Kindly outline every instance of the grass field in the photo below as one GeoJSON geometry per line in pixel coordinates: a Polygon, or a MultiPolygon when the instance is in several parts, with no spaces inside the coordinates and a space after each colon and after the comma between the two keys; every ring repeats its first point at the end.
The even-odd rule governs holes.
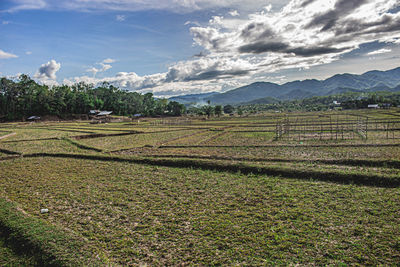
{"type": "Polygon", "coordinates": [[[64,123],[0,124],[0,137],[13,133],[0,141],[0,265],[27,265],[49,263],[61,265],[181,265],[398,265],[400,261],[400,141],[400,131],[397,127],[398,110],[391,109],[344,112],[267,114],[251,117],[216,118],[211,120],[187,119],[162,120],[152,119],[138,123],[114,123],[93,125],[88,122],[64,123]],[[344,126],[354,130],[346,133],[348,138],[336,137],[344,126]],[[277,138],[278,125],[288,125],[282,135],[277,138]],[[368,124],[359,126],[361,119],[368,117],[368,124]],[[40,213],[43,208],[49,209],[49,213],[40,213]],[[368,137],[361,131],[366,128],[368,137]]]}

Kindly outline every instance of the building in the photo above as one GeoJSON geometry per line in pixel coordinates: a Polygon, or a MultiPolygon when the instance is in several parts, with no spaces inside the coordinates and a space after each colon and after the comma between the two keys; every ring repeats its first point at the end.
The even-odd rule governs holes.
{"type": "Polygon", "coordinates": [[[379,108],[379,104],[370,104],[369,103],[368,108],[372,108],[377,109],[379,108]]]}
{"type": "Polygon", "coordinates": [[[31,116],[26,119],[29,121],[37,121],[41,119],[41,117],[37,116],[31,116]]]}
{"type": "Polygon", "coordinates": [[[113,112],[111,111],[101,111],[96,114],[97,115],[92,116],[92,123],[103,123],[111,121],[111,117],[109,115],[113,112]]]}

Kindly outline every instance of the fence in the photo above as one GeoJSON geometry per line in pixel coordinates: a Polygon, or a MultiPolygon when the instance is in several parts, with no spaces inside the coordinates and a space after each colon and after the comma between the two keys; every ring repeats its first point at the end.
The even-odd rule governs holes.
{"type": "Polygon", "coordinates": [[[299,118],[291,118],[287,117],[277,120],[276,124],[275,135],[275,140],[347,140],[360,139],[364,140],[371,139],[396,139],[400,138],[400,121],[388,120],[372,120],[365,116],[359,116],[354,119],[343,118],[328,116],[327,116],[313,120],[306,120],[299,118]]]}

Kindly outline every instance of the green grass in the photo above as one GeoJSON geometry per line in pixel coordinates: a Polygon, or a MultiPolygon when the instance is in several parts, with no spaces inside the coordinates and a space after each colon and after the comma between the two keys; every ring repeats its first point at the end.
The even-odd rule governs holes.
{"type": "Polygon", "coordinates": [[[0,229],[0,265],[3,266],[29,266],[38,265],[33,256],[23,255],[25,254],[18,253],[7,246],[8,244],[5,239],[6,238],[3,238],[4,234],[3,234],[0,229]]]}
{"type": "Polygon", "coordinates": [[[98,265],[102,262],[95,258],[91,258],[88,253],[86,243],[80,238],[71,233],[65,235],[65,230],[61,228],[53,226],[42,219],[31,217],[25,214],[14,204],[0,198],[0,219],[1,247],[0,251],[4,251],[5,256],[0,256],[0,260],[7,264],[12,265],[15,263],[26,265],[38,265],[61,266],[83,264],[89,264],[98,265]],[[8,254],[11,258],[5,259],[8,254]]]}
{"type": "MultiPolygon", "coordinates": [[[[92,125],[87,122],[69,123],[1,124],[1,131],[18,133],[0,141],[0,265],[38,265],[46,263],[60,265],[243,265],[396,265],[400,262],[400,197],[400,142],[396,139],[386,139],[383,131],[372,132],[369,140],[322,140],[318,138],[300,141],[295,139],[274,141],[275,132],[266,132],[275,129],[276,121],[284,118],[283,113],[257,116],[196,120],[187,125],[157,125],[154,118],[140,123],[115,123],[92,125]],[[109,136],[75,139],[74,136],[104,134],[109,136]],[[115,136],[129,131],[146,132],[137,134],[115,136]],[[48,208],[50,212],[41,215],[40,208],[48,208]]],[[[383,113],[388,111],[365,110],[348,112],[290,113],[287,117],[293,122],[328,123],[331,115],[345,122],[356,119],[358,115],[367,115],[371,118],[395,120],[398,116],[383,113]]]]}
{"type": "Polygon", "coordinates": [[[186,131],[162,132],[151,134],[148,133],[144,134],[136,134],[121,136],[104,137],[96,138],[85,139],[79,140],[79,143],[92,147],[100,149],[109,151],[136,147],[151,146],[155,146],[160,145],[173,139],[177,137],[186,135],[196,132],[193,130],[186,131]]]}
{"type": "Polygon", "coordinates": [[[0,167],[7,171],[1,174],[1,186],[11,200],[17,203],[30,214],[40,218],[39,211],[41,207],[49,208],[50,213],[44,217],[51,223],[67,227],[88,240],[89,245],[106,251],[105,257],[116,263],[123,264],[139,263],[164,264],[193,263],[210,265],[221,264],[305,264],[309,263],[324,264],[394,264],[400,260],[397,248],[400,220],[397,210],[400,203],[398,187],[393,189],[339,184],[255,175],[140,165],[131,163],[95,161],[76,159],[33,158],[21,160],[0,162],[0,167]]]}

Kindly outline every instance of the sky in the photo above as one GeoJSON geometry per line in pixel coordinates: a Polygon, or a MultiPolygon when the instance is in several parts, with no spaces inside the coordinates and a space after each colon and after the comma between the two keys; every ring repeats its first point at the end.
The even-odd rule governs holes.
{"type": "Polygon", "coordinates": [[[108,82],[123,89],[143,93],[151,92],[158,97],[168,97],[176,95],[211,92],[222,92],[258,81],[274,82],[280,84],[294,80],[315,79],[324,79],[338,73],[350,73],[359,74],[371,70],[385,70],[400,67],[400,0],[145,0],[0,0],[0,76],[12,78],[22,74],[27,74],[40,83],[51,85],[71,84],[81,82],[97,85],[108,82]]]}

